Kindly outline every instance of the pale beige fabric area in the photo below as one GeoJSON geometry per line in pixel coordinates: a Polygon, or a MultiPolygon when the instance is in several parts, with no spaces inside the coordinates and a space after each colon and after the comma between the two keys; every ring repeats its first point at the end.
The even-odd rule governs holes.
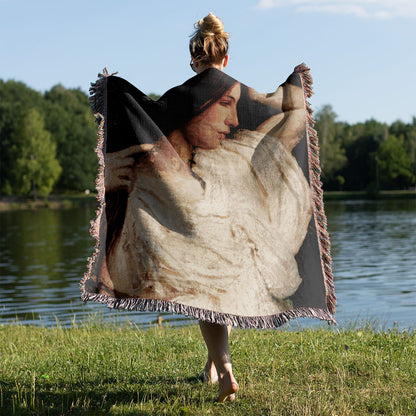
{"type": "Polygon", "coordinates": [[[125,222],[120,238],[110,256],[110,288],[137,298],[157,298],[224,313],[252,316],[277,314],[292,307],[288,297],[294,294],[301,282],[295,257],[305,237],[312,212],[310,190],[304,175],[295,159],[276,138],[245,130],[238,133],[233,140],[226,140],[215,150],[197,150],[194,172],[206,181],[205,191],[192,175],[138,176],[135,187],[129,196],[125,222]]]}

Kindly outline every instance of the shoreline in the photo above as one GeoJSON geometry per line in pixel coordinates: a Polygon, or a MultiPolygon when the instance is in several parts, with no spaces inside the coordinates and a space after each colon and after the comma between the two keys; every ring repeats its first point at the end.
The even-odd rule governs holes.
{"type": "Polygon", "coordinates": [[[416,191],[412,190],[387,190],[383,191],[379,191],[378,193],[371,193],[364,191],[330,191],[324,192],[324,201],[341,200],[373,200],[396,199],[416,199],[416,191]]]}
{"type": "Polygon", "coordinates": [[[91,193],[89,194],[63,194],[51,195],[47,197],[40,197],[35,200],[31,197],[15,196],[0,196],[0,212],[10,211],[25,210],[50,209],[69,209],[74,207],[85,206],[92,204],[96,205],[98,204],[95,193],[91,193]]]}
{"type": "MultiPolygon", "coordinates": [[[[29,197],[15,196],[0,196],[0,212],[23,210],[50,209],[69,209],[74,207],[90,205],[92,204],[97,205],[96,193],[83,194],[79,194],[57,194],[35,200],[29,197]]],[[[372,194],[365,191],[330,191],[324,192],[324,201],[345,200],[373,200],[396,199],[416,199],[416,191],[404,190],[402,191],[395,190],[391,191],[382,191],[372,194]]]]}

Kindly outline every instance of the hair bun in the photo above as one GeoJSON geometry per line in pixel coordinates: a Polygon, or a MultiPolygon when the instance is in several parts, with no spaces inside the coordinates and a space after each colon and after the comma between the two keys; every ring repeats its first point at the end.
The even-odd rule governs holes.
{"type": "Polygon", "coordinates": [[[199,20],[196,27],[200,33],[204,36],[208,36],[223,35],[224,31],[224,27],[223,23],[219,17],[215,16],[212,12],[202,19],[199,20]]]}

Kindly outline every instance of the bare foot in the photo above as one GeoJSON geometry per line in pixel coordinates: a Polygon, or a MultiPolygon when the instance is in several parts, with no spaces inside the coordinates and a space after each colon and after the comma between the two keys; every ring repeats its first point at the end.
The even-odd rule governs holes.
{"type": "Polygon", "coordinates": [[[215,401],[219,403],[223,403],[229,401],[233,401],[235,398],[235,393],[240,389],[232,373],[225,373],[219,380],[219,394],[215,401]]]}
{"type": "Polygon", "coordinates": [[[218,376],[217,371],[214,364],[212,360],[208,358],[205,367],[203,371],[200,375],[199,377],[201,381],[206,382],[211,384],[215,384],[218,380],[218,376]]]}

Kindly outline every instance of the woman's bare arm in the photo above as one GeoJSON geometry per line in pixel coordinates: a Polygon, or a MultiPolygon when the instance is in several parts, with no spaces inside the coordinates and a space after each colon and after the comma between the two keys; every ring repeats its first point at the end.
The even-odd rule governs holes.
{"type": "MultiPolygon", "coordinates": [[[[261,94],[257,93],[252,90],[249,91],[250,97],[262,103],[281,111],[282,112],[271,117],[257,127],[257,131],[264,134],[278,138],[290,152],[302,138],[305,127],[305,109],[303,88],[288,80],[283,84],[272,94],[261,94]]],[[[299,77],[298,73],[291,76],[299,77]]]]}

